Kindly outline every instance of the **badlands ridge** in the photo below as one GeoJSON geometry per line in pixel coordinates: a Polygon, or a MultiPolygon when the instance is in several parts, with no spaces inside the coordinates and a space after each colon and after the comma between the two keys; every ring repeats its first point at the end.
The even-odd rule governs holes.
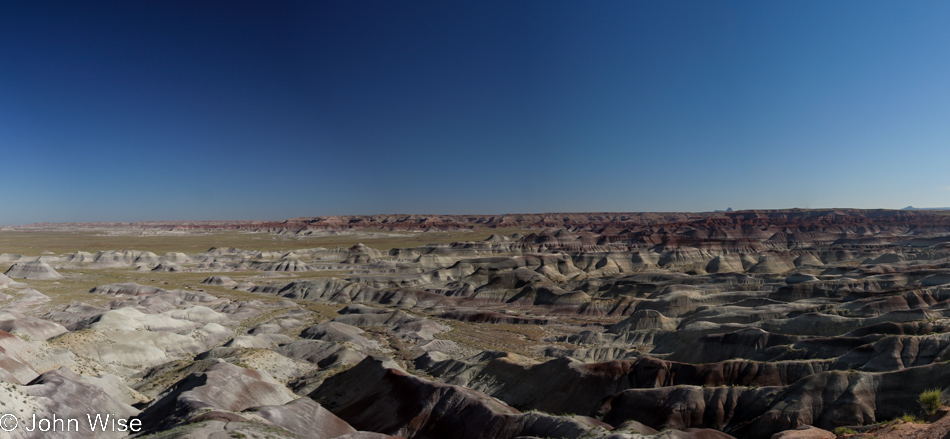
{"type": "MultiPolygon", "coordinates": [[[[0,412],[14,414],[25,424],[32,416],[86,419],[87,414],[105,413],[142,423],[142,432],[95,432],[96,437],[409,438],[833,438],[842,427],[878,437],[943,437],[950,432],[950,417],[927,424],[892,423],[905,414],[927,419],[917,399],[924,390],[950,388],[950,213],[939,211],[845,210],[784,210],[704,213],[611,213],[510,215],[391,215],[302,218],[270,222],[178,222],[37,224],[0,229],[0,252],[16,236],[23,248],[45,236],[87,237],[91,246],[67,252],[0,253],[0,412]],[[163,248],[165,252],[137,246],[156,236],[210,240],[246,236],[247,247],[214,246],[202,252],[163,248]],[[98,237],[124,237],[127,248],[100,249],[98,237]]],[[[82,421],[80,431],[49,434],[22,428],[4,434],[14,438],[92,437],[82,421]]]]}

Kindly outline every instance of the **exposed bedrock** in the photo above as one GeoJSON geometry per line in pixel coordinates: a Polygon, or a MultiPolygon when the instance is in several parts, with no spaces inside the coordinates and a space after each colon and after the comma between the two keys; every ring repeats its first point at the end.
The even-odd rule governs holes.
{"type": "Polygon", "coordinates": [[[439,315],[440,318],[479,323],[506,324],[546,325],[555,323],[555,320],[543,318],[524,317],[495,312],[471,310],[452,310],[439,315]]]}
{"type": "Polygon", "coordinates": [[[605,422],[615,424],[633,419],[656,428],[671,428],[702,427],[719,429],[741,438],[755,438],[768,437],[775,433],[808,425],[830,430],[838,426],[871,424],[917,411],[919,394],[929,388],[944,388],[950,385],[950,364],[941,363],[889,372],[875,373],[848,371],[833,371],[818,373],[804,378],[788,386],[748,387],[709,387],[685,386],[649,389],[626,389],[606,400],[600,411],[605,422]]]}
{"type": "Polygon", "coordinates": [[[355,367],[328,379],[310,396],[345,421],[356,428],[412,438],[490,438],[497,439],[521,437],[557,437],[562,438],[607,437],[612,427],[592,418],[581,416],[558,416],[537,412],[522,413],[496,399],[477,391],[458,386],[433,382],[407,374],[390,361],[381,358],[369,357],[355,367]]]}
{"type": "Polygon", "coordinates": [[[739,360],[697,365],[665,361],[647,357],[600,363],[585,363],[567,358],[560,358],[537,364],[503,354],[488,355],[484,354],[467,361],[447,359],[442,361],[430,355],[417,361],[415,366],[442,380],[484,392],[523,410],[533,409],[554,413],[574,413],[592,415],[597,412],[603,399],[623,390],[633,388],[658,388],[683,385],[708,386],[732,385],[751,386],[783,386],[828,369],[828,363],[791,361],[770,363],[739,360]]]}
{"type": "Polygon", "coordinates": [[[294,282],[271,289],[261,289],[262,292],[268,292],[277,294],[282,297],[334,303],[360,303],[381,304],[401,307],[450,305],[455,303],[452,299],[444,296],[419,290],[405,289],[396,289],[384,290],[335,278],[326,278],[294,282]]]}

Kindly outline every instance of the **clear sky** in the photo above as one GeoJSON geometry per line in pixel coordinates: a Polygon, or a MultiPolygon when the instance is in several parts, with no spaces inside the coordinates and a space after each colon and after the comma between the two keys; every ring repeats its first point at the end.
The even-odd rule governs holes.
{"type": "Polygon", "coordinates": [[[334,214],[405,213],[485,213],[571,211],[702,211],[728,208],[950,206],[950,3],[922,1],[451,1],[202,2],[186,1],[31,2],[2,0],[0,10],[0,223],[202,219],[273,219],[334,214]]]}

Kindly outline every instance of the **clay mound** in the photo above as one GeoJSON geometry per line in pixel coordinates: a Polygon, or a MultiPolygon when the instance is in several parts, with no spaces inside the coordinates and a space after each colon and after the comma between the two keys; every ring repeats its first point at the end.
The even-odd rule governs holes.
{"type": "Polygon", "coordinates": [[[164,429],[176,424],[188,422],[204,412],[219,410],[237,412],[253,407],[271,405],[281,405],[296,399],[291,391],[265,374],[255,370],[243,368],[219,361],[202,372],[193,373],[171,387],[146,407],[138,418],[142,420],[142,424],[152,431],[164,429]]]}
{"type": "Polygon", "coordinates": [[[773,274],[786,272],[795,268],[795,265],[789,256],[769,253],[760,255],[758,263],[747,271],[751,273],[773,274]]]}
{"type": "Polygon", "coordinates": [[[382,303],[394,306],[446,306],[454,304],[454,300],[444,295],[406,288],[384,290],[341,279],[328,277],[290,283],[282,287],[272,290],[261,291],[293,299],[303,299],[324,302],[347,303],[351,302],[382,303]]]}
{"type": "Polygon", "coordinates": [[[161,262],[150,271],[157,272],[181,272],[185,270],[182,267],[176,264],[168,262],[161,262]]]}
{"type": "Polygon", "coordinates": [[[15,312],[0,311],[0,330],[12,333],[17,333],[25,335],[32,339],[45,340],[62,334],[67,332],[66,328],[56,323],[15,312]]]}
{"type": "Polygon", "coordinates": [[[183,253],[177,252],[170,252],[163,255],[160,259],[160,261],[165,262],[176,264],[186,264],[192,262],[192,258],[187,255],[183,253]]]}
{"type": "Polygon", "coordinates": [[[357,244],[347,249],[347,256],[358,255],[366,255],[375,258],[382,256],[382,252],[358,242],[357,244]]]}
{"type": "Polygon", "coordinates": [[[8,263],[22,261],[20,260],[25,258],[21,255],[15,254],[2,253],[4,254],[0,254],[0,263],[8,263]]]}
{"type": "Polygon", "coordinates": [[[819,267],[823,266],[824,264],[819,258],[812,254],[807,253],[797,257],[793,262],[796,267],[806,266],[810,266],[819,267]]]}
{"type": "Polygon", "coordinates": [[[0,288],[17,287],[23,286],[24,284],[14,281],[9,277],[4,274],[0,274],[0,288]]]}
{"type": "Polygon", "coordinates": [[[361,335],[364,331],[356,327],[346,324],[338,322],[325,322],[309,327],[303,331],[300,336],[307,339],[341,343],[348,342],[369,349],[379,349],[379,342],[367,339],[361,335]]]}
{"type": "Polygon", "coordinates": [[[29,383],[37,377],[38,373],[27,364],[34,349],[29,343],[12,334],[0,330],[0,380],[10,383],[21,384],[29,383]]]}
{"type": "Polygon", "coordinates": [[[803,426],[793,430],[788,430],[774,434],[770,439],[836,439],[837,435],[829,431],[810,426],[803,426]]]}
{"type": "Polygon", "coordinates": [[[85,322],[81,324],[77,327],[81,329],[87,327],[93,329],[119,331],[133,331],[141,329],[162,330],[180,330],[193,328],[194,325],[161,315],[148,315],[141,312],[134,308],[127,307],[117,309],[108,311],[100,315],[92,317],[85,322]]]}
{"type": "Polygon", "coordinates": [[[236,286],[238,283],[227,276],[211,276],[200,282],[205,285],[210,285],[230,287],[236,286]]]}
{"type": "MultiPolygon", "coordinates": [[[[87,414],[109,414],[120,419],[126,419],[139,413],[137,409],[113,397],[103,388],[93,384],[94,380],[76,374],[64,368],[43,373],[27,386],[18,387],[18,391],[30,396],[33,411],[39,417],[50,418],[54,415],[62,419],[78,419],[78,430],[55,436],[65,438],[85,438],[92,437],[115,438],[125,437],[127,433],[107,431],[105,433],[100,430],[93,433],[86,418],[87,414]]],[[[27,419],[26,413],[22,413],[21,419],[27,419]]],[[[21,429],[25,428],[25,424],[20,422],[21,429]]],[[[43,437],[43,435],[33,436],[24,437],[43,437]]],[[[26,432],[21,430],[17,433],[26,432]]]]}
{"type": "Polygon", "coordinates": [[[163,313],[175,319],[184,320],[199,323],[223,323],[230,320],[227,315],[216,311],[204,306],[198,305],[182,309],[178,309],[167,311],[163,313]]]}
{"type": "Polygon", "coordinates": [[[49,280],[60,279],[64,277],[51,266],[45,262],[41,261],[34,261],[30,262],[13,264],[4,274],[12,278],[20,278],[36,280],[49,280]]]}
{"type": "Polygon", "coordinates": [[[239,254],[246,253],[246,251],[234,247],[222,248],[216,247],[212,247],[204,253],[208,255],[220,255],[239,254]]]}
{"type": "Polygon", "coordinates": [[[314,271],[315,267],[307,264],[296,258],[286,258],[276,262],[258,262],[251,265],[255,268],[263,271],[282,272],[299,272],[314,271]]]}
{"type": "Polygon", "coordinates": [[[317,340],[297,340],[292,342],[284,344],[274,349],[278,353],[289,358],[297,359],[316,364],[321,368],[325,369],[341,365],[347,365],[356,364],[364,359],[366,355],[343,345],[344,344],[317,340]]]}
{"type": "Polygon", "coordinates": [[[126,267],[132,264],[133,257],[130,252],[105,251],[101,251],[96,253],[90,268],[113,268],[126,267]]]}
{"type": "Polygon", "coordinates": [[[256,288],[258,286],[257,285],[251,282],[245,282],[236,285],[232,288],[236,290],[249,291],[256,288]]]}
{"type": "Polygon", "coordinates": [[[493,234],[484,240],[485,242],[498,243],[510,242],[510,239],[504,236],[496,234],[493,234]]]}
{"type": "Polygon", "coordinates": [[[548,289],[543,287],[538,289],[538,293],[542,293],[537,296],[534,303],[540,305],[579,306],[584,305],[591,302],[591,297],[587,294],[581,291],[565,291],[558,289],[548,289]],[[549,295],[542,294],[550,291],[549,295]]]}
{"type": "Polygon", "coordinates": [[[96,286],[88,291],[93,294],[115,295],[116,296],[122,295],[139,296],[144,296],[157,294],[166,291],[160,288],[151,286],[145,286],[132,282],[126,282],[122,283],[96,286]]]}
{"type": "Polygon", "coordinates": [[[49,297],[42,293],[32,288],[28,288],[16,292],[18,293],[14,300],[4,305],[4,310],[10,312],[28,312],[37,305],[51,301],[49,297]]]}
{"type": "Polygon", "coordinates": [[[667,318],[657,311],[648,309],[634,312],[631,316],[616,324],[609,327],[607,332],[618,334],[638,330],[653,330],[672,331],[676,329],[678,323],[673,319],[667,318]]]}
{"type": "Polygon", "coordinates": [[[44,318],[57,322],[61,324],[70,330],[75,330],[79,324],[85,324],[85,321],[109,310],[106,308],[98,307],[82,302],[74,302],[61,311],[52,311],[46,314],[44,318]]]}
{"type": "Polygon", "coordinates": [[[348,249],[345,255],[343,263],[362,264],[369,264],[377,261],[382,254],[380,251],[369,247],[361,243],[359,243],[348,249]]]}
{"type": "Polygon", "coordinates": [[[247,412],[255,414],[265,419],[274,425],[290,431],[302,437],[314,439],[330,439],[357,433],[354,428],[309,398],[301,398],[283,405],[255,407],[247,412]]]}
{"type": "Polygon", "coordinates": [[[155,265],[159,263],[159,257],[155,253],[149,252],[140,252],[132,262],[137,265],[155,265]]]}
{"type": "Polygon", "coordinates": [[[254,369],[268,375],[277,381],[283,383],[306,374],[315,370],[316,366],[307,362],[286,357],[268,348],[238,347],[226,347],[217,347],[199,355],[198,359],[213,358],[219,358],[230,364],[238,364],[245,368],[254,369]]]}
{"type": "Polygon", "coordinates": [[[73,263],[89,263],[94,262],[95,256],[89,252],[79,251],[70,255],[66,258],[66,262],[73,263]]]}
{"type": "MultiPolygon", "coordinates": [[[[205,359],[183,369],[187,375],[167,392],[159,396],[139,417],[144,420],[170,415],[181,420],[182,425],[176,428],[174,437],[204,438],[233,437],[295,437],[321,439],[330,439],[355,434],[356,430],[309,398],[294,399],[294,395],[259,372],[230,365],[219,360],[205,359]],[[281,401],[289,398],[294,400],[283,404],[270,402],[264,405],[253,405],[255,401],[281,401]],[[170,413],[160,413],[161,407],[174,410],[170,413]],[[242,399],[227,401],[235,395],[242,399]]],[[[161,426],[147,425],[143,424],[149,430],[163,430],[161,426]]],[[[164,419],[168,425],[174,425],[174,419],[164,419]]],[[[168,368],[164,365],[154,371],[159,372],[168,368]]],[[[165,437],[163,432],[158,437],[165,437]]]]}
{"type": "Polygon", "coordinates": [[[695,265],[706,266],[714,257],[706,251],[698,248],[687,246],[678,246],[669,251],[663,253],[657,262],[661,267],[674,268],[687,268],[695,265]]]}
{"type": "Polygon", "coordinates": [[[709,273],[743,272],[744,270],[741,258],[736,254],[729,254],[725,255],[721,255],[714,258],[707,264],[705,271],[709,273]]]}
{"type": "Polygon", "coordinates": [[[434,334],[449,331],[449,327],[428,319],[420,317],[415,317],[401,310],[397,310],[386,313],[354,314],[346,314],[336,317],[332,322],[339,322],[354,326],[386,326],[396,335],[405,338],[430,341],[434,339],[434,334]]]}

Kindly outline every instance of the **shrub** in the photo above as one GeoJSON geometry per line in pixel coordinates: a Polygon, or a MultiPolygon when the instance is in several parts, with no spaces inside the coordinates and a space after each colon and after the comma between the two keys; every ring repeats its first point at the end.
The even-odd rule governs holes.
{"type": "Polygon", "coordinates": [[[857,431],[854,430],[850,428],[841,426],[843,427],[838,427],[832,432],[836,435],[857,434],[857,431]]]}
{"type": "Polygon", "coordinates": [[[906,423],[922,423],[922,421],[915,416],[911,414],[904,414],[897,419],[899,419],[906,423]]]}
{"type": "Polygon", "coordinates": [[[919,395],[919,401],[924,410],[929,414],[933,414],[940,407],[942,394],[941,390],[935,388],[926,390],[919,395]]]}

